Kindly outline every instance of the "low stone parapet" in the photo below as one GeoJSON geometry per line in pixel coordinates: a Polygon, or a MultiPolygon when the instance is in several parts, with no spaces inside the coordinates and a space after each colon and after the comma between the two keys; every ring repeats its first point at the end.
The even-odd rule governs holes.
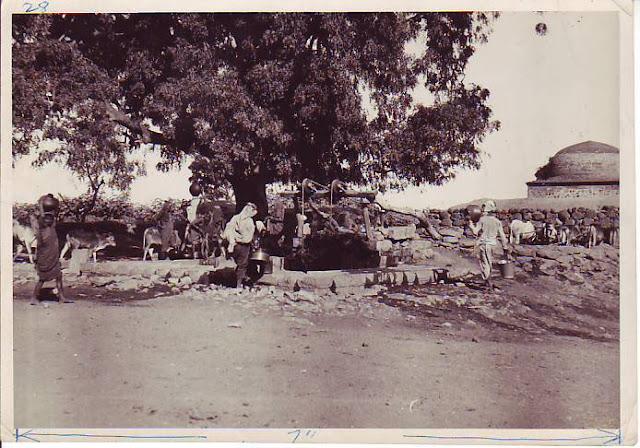
{"type": "Polygon", "coordinates": [[[161,277],[172,277],[179,278],[188,276],[196,282],[204,282],[210,272],[223,267],[234,267],[233,261],[227,261],[221,265],[215,267],[211,265],[204,265],[200,264],[199,260],[172,260],[152,261],[130,260],[118,260],[116,261],[105,261],[97,263],[87,263],[83,266],[82,271],[88,273],[93,273],[105,275],[111,274],[122,275],[137,275],[147,277],[154,275],[161,277]]]}

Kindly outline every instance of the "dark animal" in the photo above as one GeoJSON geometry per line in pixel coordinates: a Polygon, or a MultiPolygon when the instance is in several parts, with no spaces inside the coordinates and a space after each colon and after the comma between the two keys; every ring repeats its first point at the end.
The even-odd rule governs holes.
{"type": "Polygon", "coordinates": [[[115,247],[116,245],[115,238],[112,233],[100,233],[93,231],[80,229],[76,229],[70,231],[66,236],[66,242],[60,254],[60,259],[62,260],[69,249],[90,249],[92,253],[94,263],[97,263],[97,252],[110,246],[115,247]]]}
{"type": "MultiPolygon", "coordinates": [[[[145,261],[148,253],[150,258],[152,258],[154,249],[154,246],[162,246],[162,238],[160,229],[156,227],[150,227],[144,230],[142,243],[143,249],[143,261],[145,261]]],[[[177,249],[181,246],[181,242],[178,231],[174,229],[174,243],[172,246],[173,249],[177,249]]]]}

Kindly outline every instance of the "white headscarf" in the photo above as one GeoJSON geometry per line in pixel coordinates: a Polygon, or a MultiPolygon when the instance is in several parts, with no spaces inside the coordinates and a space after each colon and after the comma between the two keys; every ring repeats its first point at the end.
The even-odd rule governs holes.
{"type": "Polygon", "coordinates": [[[236,243],[241,243],[246,244],[250,243],[253,239],[256,227],[253,218],[257,213],[257,207],[252,203],[247,203],[239,213],[233,216],[225,228],[223,236],[229,243],[229,249],[231,252],[236,243]]]}
{"type": "Polygon", "coordinates": [[[482,205],[482,210],[486,213],[493,212],[497,210],[497,208],[496,203],[492,200],[486,200],[482,205]]]}

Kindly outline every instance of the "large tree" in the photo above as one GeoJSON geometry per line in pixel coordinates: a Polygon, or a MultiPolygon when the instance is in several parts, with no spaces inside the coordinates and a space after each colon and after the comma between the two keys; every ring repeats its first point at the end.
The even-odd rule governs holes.
{"type": "Polygon", "coordinates": [[[297,181],[307,177],[323,182],[336,178],[356,183],[441,183],[455,176],[455,167],[478,168],[480,160],[479,142],[497,126],[487,104],[488,90],[464,82],[466,66],[478,43],[485,42],[493,16],[481,13],[241,13],[208,14],[126,14],[13,16],[14,155],[24,154],[59,124],[59,116],[77,116],[78,104],[102,105],[108,120],[130,133],[129,145],[155,144],[163,154],[165,167],[183,162],[185,154],[196,155],[198,170],[208,166],[208,183],[232,186],[239,206],[252,199],[266,212],[265,184],[277,181],[297,181]],[[412,97],[418,84],[424,84],[432,96],[431,104],[415,105],[412,97]]]}
{"type": "Polygon", "coordinates": [[[43,146],[39,151],[33,165],[39,167],[52,162],[65,166],[69,170],[80,180],[88,185],[86,200],[79,211],[79,219],[83,222],[95,207],[99,196],[106,188],[126,192],[135,178],[145,174],[145,167],[141,160],[132,157],[132,149],[124,140],[124,136],[109,119],[103,107],[97,107],[89,100],[76,104],[73,116],[63,116],[57,119],[55,125],[49,126],[43,136],[49,141],[49,145],[43,146]]]}

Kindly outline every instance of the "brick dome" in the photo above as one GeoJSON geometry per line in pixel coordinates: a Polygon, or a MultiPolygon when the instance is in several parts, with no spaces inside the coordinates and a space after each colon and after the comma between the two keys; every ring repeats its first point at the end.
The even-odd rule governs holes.
{"type": "Polygon", "coordinates": [[[612,146],[602,143],[591,141],[587,141],[579,144],[572,145],[559,151],[550,159],[548,163],[537,171],[535,184],[580,184],[603,183],[619,183],[619,150],[612,146]]]}

